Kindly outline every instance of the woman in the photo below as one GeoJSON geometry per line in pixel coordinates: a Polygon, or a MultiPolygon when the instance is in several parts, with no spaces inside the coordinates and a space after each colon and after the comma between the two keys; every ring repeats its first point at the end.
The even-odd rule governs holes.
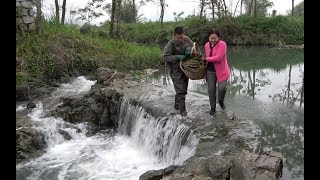
{"type": "Polygon", "coordinates": [[[219,32],[216,28],[208,32],[208,37],[209,41],[205,45],[205,50],[207,66],[207,75],[206,75],[208,86],[208,90],[209,98],[211,109],[209,112],[210,115],[214,116],[216,109],[216,87],[218,82],[218,101],[221,109],[225,110],[225,106],[224,101],[225,96],[227,87],[227,81],[230,76],[230,72],[227,60],[227,47],[226,43],[219,38],[221,37],[219,32]]]}

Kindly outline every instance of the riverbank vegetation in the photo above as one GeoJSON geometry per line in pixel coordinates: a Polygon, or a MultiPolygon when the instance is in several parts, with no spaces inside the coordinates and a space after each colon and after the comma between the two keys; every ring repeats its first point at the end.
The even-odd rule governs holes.
{"type": "MultiPolygon", "coordinates": [[[[171,39],[174,27],[183,26],[187,35],[194,41],[201,45],[207,41],[206,31],[216,27],[221,31],[223,39],[230,45],[242,45],[277,46],[281,44],[299,45],[304,43],[304,19],[303,12],[304,6],[303,2],[295,6],[296,14],[278,15],[274,11],[272,15],[267,15],[266,10],[271,4],[267,0],[256,1],[260,6],[255,10],[252,5],[244,2],[244,13],[236,16],[220,4],[211,4],[211,10],[219,9],[207,17],[202,8],[198,15],[190,15],[184,18],[180,17],[183,13],[175,14],[175,20],[170,22],[163,22],[163,19],[155,22],[139,20],[139,16],[134,6],[134,1],[125,1],[121,4],[110,4],[104,8],[111,16],[111,21],[107,20],[99,26],[89,23],[95,18],[99,16],[93,7],[104,0],[92,1],[93,2],[82,9],[70,11],[73,16],[86,21],[83,25],[64,23],[64,19],[57,14],[50,18],[43,18],[36,21],[36,30],[31,32],[21,31],[17,23],[16,62],[16,84],[19,85],[35,79],[60,79],[65,75],[86,74],[100,66],[136,74],[141,70],[148,68],[153,68],[161,64],[162,56],[162,49],[166,42],[171,39]],[[91,14],[91,19],[83,14],[91,14]]],[[[209,4],[199,4],[204,8],[210,8],[209,4]]]]}

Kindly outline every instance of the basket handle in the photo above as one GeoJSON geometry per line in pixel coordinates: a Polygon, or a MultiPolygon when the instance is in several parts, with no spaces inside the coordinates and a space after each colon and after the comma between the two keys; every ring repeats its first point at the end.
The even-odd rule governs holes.
{"type": "Polygon", "coordinates": [[[196,42],[194,42],[192,47],[191,50],[191,54],[200,53],[201,52],[198,46],[196,46],[196,42]]]}

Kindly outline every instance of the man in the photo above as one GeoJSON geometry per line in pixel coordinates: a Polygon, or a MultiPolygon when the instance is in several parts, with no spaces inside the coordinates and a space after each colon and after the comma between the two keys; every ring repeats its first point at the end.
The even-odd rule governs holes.
{"type": "Polygon", "coordinates": [[[184,36],[184,31],[182,27],[176,27],[174,30],[174,38],[171,40],[165,45],[163,55],[164,61],[170,68],[170,76],[173,82],[174,88],[176,93],[175,98],[174,107],[175,109],[180,111],[181,116],[187,116],[187,114],[185,104],[185,99],[187,92],[189,79],[180,68],[180,61],[182,61],[190,57],[191,50],[193,43],[193,42],[190,38],[185,35],[184,36]]]}

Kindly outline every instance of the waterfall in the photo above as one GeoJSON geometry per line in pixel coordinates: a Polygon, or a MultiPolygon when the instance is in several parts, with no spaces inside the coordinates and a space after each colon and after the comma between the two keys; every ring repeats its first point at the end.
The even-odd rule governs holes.
{"type": "Polygon", "coordinates": [[[120,117],[118,129],[119,133],[130,137],[133,142],[141,147],[141,149],[154,155],[159,158],[161,162],[164,162],[170,164],[175,164],[179,165],[183,163],[186,159],[194,154],[196,145],[198,144],[198,140],[192,130],[185,125],[180,122],[176,116],[167,117],[155,118],[148,114],[145,109],[140,106],[135,106],[131,105],[127,99],[124,99],[121,106],[120,113],[120,117]]]}
{"type": "MultiPolygon", "coordinates": [[[[16,180],[29,179],[57,179],[61,180],[70,179],[114,180],[119,179],[133,180],[137,180],[142,173],[152,169],[161,169],[173,164],[180,165],[188,158],[194,154],[198,140],[192,130],[183,124],[175,117],[169,117],[155,118],[148,114],[143,107],[130,104],[128,100],[124,98],[121,105],[118,128],[118,133],[98,133],[93,136],[85,137],[87,125],[85,123],[73,124],[65,121],[60,118],[48,116],[48,112],[56,107],[59,103],[58,98],[63,97],[72,97],[85,94],[95,82],[81,77],[69,83],[63,85],[53,92],[51,96],[36,103],[36,107],[27,115],[34,128],[42,132],[48,145],[44,154],[37,158],[16,165],[16,180]],[[68,133],[68,138],[62,135],[61,131],[68,133]]],[[[26,106],[19,106],[15,109],[17,113],[26,110],[26,106]]]]}

